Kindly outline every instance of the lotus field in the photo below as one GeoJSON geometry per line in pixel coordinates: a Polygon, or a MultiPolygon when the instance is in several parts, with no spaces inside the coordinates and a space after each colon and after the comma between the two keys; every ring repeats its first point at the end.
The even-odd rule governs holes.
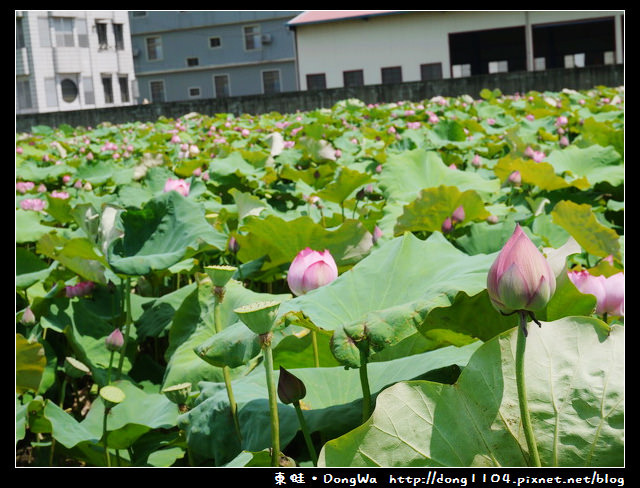
{"type": "Polygon", "coordinates": [[[531,92],[509,96],[486,88],[477,99],[468,96],[368,105],[351,98],[326,109],[286,114],[187,114],[179,118],[81,128],[36,126],[16,139],[16,466],[297,466],[301,467],[624,466],[624,89],[600,86],[589,91],[531,92]]]}

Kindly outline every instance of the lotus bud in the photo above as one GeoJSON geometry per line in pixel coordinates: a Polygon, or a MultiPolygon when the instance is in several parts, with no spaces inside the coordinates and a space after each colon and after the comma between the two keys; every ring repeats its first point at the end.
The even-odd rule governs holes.
{"type": "Polygon", "coordinates": [[[487,284],[488,291],[491,302],[496,309],[504,314],[508,314],[518,311],[536,312],[545,307],[555,292],[556,284],[555,276],[548,262],[525,233],[520,226],[516,224],[516,229],[501,251],[489,270],[487,284]]]}
{"type": "Polygon", "coordinates": [[[453,212],[452,217],[452,222],[454,223],[458,223],[464,221],[465,217],[465,212],[464,207],[461,205],[453,212]]]}
{"type": "Polygon", "coordinates": [[[110,335],[105,338],[105,344],[106,348],[110,351],[117,351],[123,346],[124,342],[124,338],[122,333],[119,328],[116,328],[110,335]]]}
{"type": "Polygon", "coordinates": [[[281,402],[285,404],[297,404],[306,394],[306,388],[304,384],[301,380],[281,366],[280,367],[280,371],[277,389],[278,396],[281,402]]]}
{"type": "Polygon", "coordinates": [[[336,279],[338,275],[338,270],[334,259],[329,251],[318,252],[308,247],[298,253],[290,266],[287,277],[287,281],[291,290],[295,295],[299,296],[329,283],[336,279]]]}

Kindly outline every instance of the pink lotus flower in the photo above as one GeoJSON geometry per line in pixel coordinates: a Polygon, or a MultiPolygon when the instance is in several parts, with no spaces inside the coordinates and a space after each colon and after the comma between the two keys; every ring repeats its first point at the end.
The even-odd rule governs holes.
{"type": "Polygon", "coordinates": [[[567,273],[572,282],[581,293],[586,294],[594,295],[597,301],[596,308],[596,313],[600,315],[609,314],[620,316],[624,316],[624,293],[625,285],[623,272],[618,273],[607,278],[602,275],[597,276],[591,275],[587,270],[580,271],[571,271],[567,273]]]}
{"type": "Polygon", "coordinates": [[[123,346],[124,342],[124,338],[122,333],[119,328],[116,328],[110,335],[105,338],[105,344],[106,348],[110,351],[117,351],[123,346]]]}
{"type": "Polygon", "coordinates": [[[31,181],[22,182],[22,181],[16,183],[16,190],[22,194],[26,193],[34,188],[35,184],[34,182],[29,182],[31,181]]]}
{"type": "Polygon", "coordinates": [[[45,201],[35,198],[28,198],[20,201],[20,207],[24,210],[42,211],[45,206],[45,201]]]}
{"type": "Polygon", "coordinates": [[[94,283],[90,281],[83,281],[85,282],[80,282],[75,285],[66,285],[65,290],[66,297],[71,298],[84,296],[88,295],[92,292],[95,287],[94,283]]]}
{"type": "Polygon", "coordinates": [[[186,197],[189,193],[190,187],[190,183],[182,179],[175,179],[169,178],[166,182],[164,188],[164,192],[175,191],[186,197]]]}
{"type": "Polygon", "coordinates": [[[489,270],[487,282],[488,293],[493,306],[502,313],[509,314],[518,311],[524,311],[535,312],[545,307],[555,292],[556,280],[551,268],[547,261],[518,224],[514,232],[501,251],[489,270]]]}
{"type": "Polygon", "coordinates": [[[299,296],[329,283],[336,279],[338,275],[338,271],[337,266],[330,252],[327,250],[319,252],[307,247],[298,253],[291,264],[288,272],[287,281],[291,290],[295,295],[299,296]]]}

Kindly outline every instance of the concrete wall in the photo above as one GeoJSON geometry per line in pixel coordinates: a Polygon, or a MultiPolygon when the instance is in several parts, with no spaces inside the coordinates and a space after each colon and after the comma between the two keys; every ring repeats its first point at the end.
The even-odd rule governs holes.
{"type": "Polygon", "coordinates": [[[469,95],[477,98],[481,90],[499,88],[504,94],[523,93],[530,91],[559,91],[566,89],[586,90],[598,86],[624,86],[624,64],[570,69],[559,69],[536,72],[501,73],[460,78],[405,83],[394,85],[373,85],[350,88],[338,88],[325,90],[288,92],[270,96],[247,96],[222,99],[206,99],[180,102],[156,103],[96,110],[83,110],[53,113],[16,115],[16,128],[18,132],[28,131],[33,125],[48,125],[54,127],[64,124],[75,126],[95,126],[103,122],[109,122],[114,124],[137,121],[155,121],[158,117],[177,118],[191,112],[196,112],[208,115],[227,113],[238,115],[245,113],[258,114],[272,112],[289,113],[332,107],[336,102],[349,98],[357,98],[366,103],[391,102],[404,100],[421,101],[437,95],[450,96],[469,95]]]}

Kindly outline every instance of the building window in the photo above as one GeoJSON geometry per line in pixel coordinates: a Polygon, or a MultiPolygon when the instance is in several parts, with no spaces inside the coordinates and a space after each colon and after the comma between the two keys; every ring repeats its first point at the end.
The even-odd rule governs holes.
{"type": "Polygon", "coordinates": [[[608,65],[615,64],[615,53],[612,51],[607,51],[603,53],[604,60],[604,64],[608,65]]]}
{"type": "Polygon", "coordinates": [[[46,102],[47,107],[58,107],[58,100],[56,82],[54,78],[45,78],[44,83],[46,102]]]}
{"type": "Polygon", "coordinates": [[[214,75],[214,98],[222,98],[230,96],[230,90],[229,75],[214,75]]]}
{"type": "Polygon", "coordinates": [[[146,38],[146,42],[147,60],[151,61],[160,60],[162,59],[162,42],[160,36],[150,37],[146,38]]]}
{"type": "Polygon", "coordinates": [[[343,83],[344,87],[352,87],[363,86],[364,84],[363,70],[351,70],[347,71],[343,71],[343,83]]]}
{"type": "Polygon", "coordinates": [[[91,77],[84,77],[82,83],[84,94],[84,100],[85,104],[89,104],[91,105],[95,104],[95,97],[93,85],[93,81],[91,77]]]}
{"type": "Polygon", "coordinates": [[[262,74],[263,94],[268,94],[281,93],[280,78],[280,74],[278,70],[271,70],[269,71],[263,71],[262,74]]]}
{"type": "Polygon", "coordinates": [[[17,104],[19,109],[27,109],[32,108],[32,102],[30,86],[29,79],[16,79],[16,86],[17,104]]]}
{"type": "Polygon", "coordinates": [[[260,26],[256,25],[243,27],[244,45],[245,50],[253,50],[260,49],[261,45],[260,40],[260,26]]]}
{"type": "Polygon", "coordinates": [[[129,87],[128,79],[127,75],[123,75],[118,77],[119,86],[120,90],[121,98],[121,102],[126,103],[130,102],[129,87]]]}
{"type": "Polygon", "coordinates": [[[160,80],[156,81],[150,81],[150,88],[151,100],[154,102],[164,102],[165,98],[164,81],[160,80]]]}
{"type": "Polygon", "coordinates": [[[25,42],[24,37],[22,17],[16,17],[16,49],[19,49],[25,47],[25,42]]]}
{"type": "Polygon", "coordinates": [[[73,19],[71,18],[56,17],[50,19],[54,30],[55,46],[58,47],[72,47],[76,44],[74,42],[73,23],[73,19]]]}
{"type": "Polygon", "coordinates": [[[104,94],[105,102],[109,104],[113,103],[113,91],[112,80],[111,75],[102,75],[102,82],[104,94]]]}
{"type": "Polygon", "coordinates": [[[534,58],[534,70],[537,71],[541,71],[546,69],[546,58],[544,57],[538,57],[534,58]]]}
{"type": "Polygon", "coordinates": [[[381,73],[382,83],[385,84],[402,83],[402,71],[401,67],[397,66],[395,67],[389,67],[381,68],[381,73]]]}
{"type": "Polygon", "coordinates": [[[188,57],[190,58],[186,58],[186,63],[188,67],[192,67],[200,65],[199,64],[199,58],[195,57],[188,57]]]}
{"type": "Polygon", "coordinates": [[[104,50],[108,48],[107,29],[107,24],[103,22],[96,22],[95,26],[98,39],[99,49],[104,50]]]}
{"type": "Polygon", "coordinates": [[[116,50],[124,50],[124,43],[123,24],[115,23],[111,25],[113,25],[113,30],[115,42],[115,46],[116,50]]]}
{"type": "Polygon", "coordinates": [[[442,63],[432,63],[420,64],[421,81],[429,80],[442,79],[443,75],[442,74],[442,63]]]}
{"type": "Polygon", "coordinates": [[[60,84],[61,88],[62,98],[64,102],[70,103],[74,102],[77,98],[78,94],[78,87],[75,81],[67,78],[62,80],[60,84]]]}
{"type": "Polygon", "coordinates": [[[308,90],[315,90],[326,89],[326,76],[323,72],[319,74],[310,74],[306,75],[307,87],[308,90]]]}
{"type": "Polygon", "coordinates": [[[221,38],[219,37],[210,37],[209,40],[209,47],[212,48],[217,48],[221,47],[221,38]]]}
{"type": "Polygon", "coordinates": [[[452,68],[452,74],[453,78],[458,78],[471,76],[471,65],[469,64],[461,64],[459,65],[453,65],[452,68]]]}
{"type": "Polygon", "coordinates": [[[564,68],[577,68],[585,66],[585,53],[576,53],[574,54],[569,54],[564,56],[564,68]]]}
{"type": "Polygon", "coordinates": [[[147,15],[147,11],[131,11],[131,16],[134,17],[146,17],[147,15]]]}
{"type": "Polygon", "coordinates": [[[504,60],[500,61],[490,61],[488,64],[488,70],[489,74],[496,73],[508,72],[508,61],[504,60]]]}
{"type": "Polygon", "coordinates": [[[201,94],[201,92],[200,87],[192,87],[188,88],[188,94],[189,98],[199,98],[201,94]]]}
{"type": "Polygon", "coordinates": [[[89,42],[87,26],[86,20],[78,18],[75,21],[76,30],[78,38],[78,46],[85,48],[89,47],[89,42]]]}

